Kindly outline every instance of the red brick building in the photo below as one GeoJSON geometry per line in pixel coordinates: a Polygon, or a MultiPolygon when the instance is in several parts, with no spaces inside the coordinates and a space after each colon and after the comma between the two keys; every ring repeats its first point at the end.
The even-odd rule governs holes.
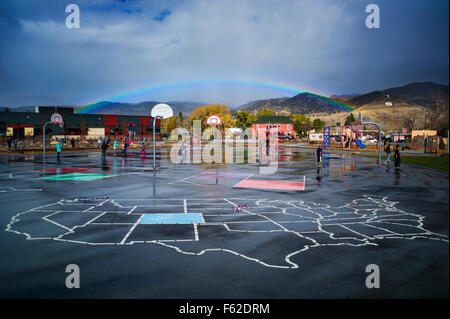
{"type": "Polygon", "coordinates": [[[257,119],[252,125],[252,130],[253,138],[256,138],[258,131],[265,135],[267,130],[269,130],[273,128],[277,128],[280,135],[286,135],[291,136],[295,138],[296,134],[294,130],[294,123],[289,117],[283,116],[277,116],[274,115],[270,116],[264,116],[257,119]]]}

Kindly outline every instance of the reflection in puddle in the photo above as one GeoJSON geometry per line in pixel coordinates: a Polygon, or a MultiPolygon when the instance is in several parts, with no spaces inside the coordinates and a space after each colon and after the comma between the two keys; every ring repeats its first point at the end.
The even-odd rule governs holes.
{"type": "Polygon", "coordinates": [[[400,170],[399,168],[395,168],[394,170],[394,174],[395,178],[394,181],[394,185],[399,185],[400,183],[400,170]]]}
{"type": "Polygon", "coordinates": [[[7,161],[10,162],[25,162],[23,161],[29,162],[33,162],[34,160],[34,156],[32,155],[23,156],[21,155],[16,155],[14,156],[8,156],[7,161]]]}
{"type": "Polygon", "coordinates": [[[323,160],[320,166],[321,169],[327,169],[327,173],[326,175],[332,178],[336,178],[344,176],[351,172],[358,171],[358,164],[357,159],[353,156],[347,156],[340,154],[332,154],[330,157],[330,153],[324,151],[323,156],[323,160]]]}

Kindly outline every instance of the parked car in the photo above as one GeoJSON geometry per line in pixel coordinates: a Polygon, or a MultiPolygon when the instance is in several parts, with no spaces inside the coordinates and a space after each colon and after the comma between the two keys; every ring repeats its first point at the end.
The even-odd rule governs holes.
{"type": "Polygon", "coordinates": [[[289,135],[279,134],[278,139],[280,140],[289,141],[294,140],[294,137],[293,137],[289,135]]]}
{"type": "Polygon", "coordinates": [[[282,133],[279,133],[278,135],[278,139],[284,141],[290,141],[294,139],[295,138],[289,135],[286,135],[282,133]]]}
{"type": "Polygon", "coordinates": [[[368,138],[370,139],[366,139],[364,142],[364,144],[367,144],[372,145],[377,143],[377,140],[373,138],[368,138]]]}

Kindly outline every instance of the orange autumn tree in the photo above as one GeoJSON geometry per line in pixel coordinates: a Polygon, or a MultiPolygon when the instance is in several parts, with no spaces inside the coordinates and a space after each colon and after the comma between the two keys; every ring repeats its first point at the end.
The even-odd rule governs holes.
{"type": "Polygon", "coordinates": [[[212,115],[216,115],[220,117],[223,123],[218,127],[223,134],[225,128],[230,128],[234,126],[234,120],[228,109],[227,105],[218,103],[216,104],[208,105],[196,108],[191,114],[189,118],[189,122],[192,126],[193,120],[201,120],[201,125],[202,131],[209,127],[206,122],[208,117],[212,115]]]}
{"type": "Polygon", "coordinates": [[[169,137],[171,134],[172,130],[178,127],[177,122],[177,120],[175,116],[169,118],[168,119],[162,120],[162,126],[166,131],[166,133],[169,137]]]}

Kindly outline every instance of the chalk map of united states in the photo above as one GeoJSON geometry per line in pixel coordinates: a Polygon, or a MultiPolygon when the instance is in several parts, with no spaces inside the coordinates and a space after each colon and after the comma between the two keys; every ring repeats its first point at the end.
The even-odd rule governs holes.
{"type": "Polygon", "coordinates": [[[425,217],[419,214],[407,212],[396,207],[397,202],[389,201],[387,197],[365,196],[337,207],[318,203],[299,200],[284,201],[280,200],[224,198],[206,199],[135,199],[85,198],[65,199],[19,213],[12,217],[5,230],[24,236],[28,240],[52,240],[75,244],[98,245],[140,245],[145,244],[160,245],[187,255],[202,255],[214,252],[229,253],[266,267],[292,269],[301,268],[301,258],[292,258],[313,249],[328,246],[350,246],[356,249],[382,244],[383,239],[424,239],[440,241],[448,246],[448,236],[427,230],[424,226],[425,217]]]}

